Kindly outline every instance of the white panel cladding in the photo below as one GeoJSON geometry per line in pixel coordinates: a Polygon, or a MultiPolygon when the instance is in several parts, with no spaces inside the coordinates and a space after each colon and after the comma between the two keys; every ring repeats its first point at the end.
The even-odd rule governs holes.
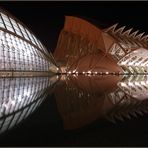
{"type": "Polygon", "coordinates": [[[49,61],[47,61],[47,59],[42,56],[42,53],[36,48],[30,44],[29,44],[25,41],[13,35],[0,30],[0,52],[0,70],[8,70],[31,71],[48,71],[49,69],[49,61]]]}
{"type": "Polygon", "coordinates": [[[148,50],[144,48],[140,48],[131,52],[125,56],[120,60],[119,59],[118,65],[121,66],[125,66],[123,67],[129,70],[133,73],[143,73],[148,72],[148,50]]]}
{"type": "Polygon", "coordinates": [[[52,57],[34,34],[22,23],[8,13],[2,10],[0,10],[0,64],[0,71],[6,70],[19,71],[49,71],[49,67],[51,66],[55,67],[55,66],[52,62],[52,57]]]}

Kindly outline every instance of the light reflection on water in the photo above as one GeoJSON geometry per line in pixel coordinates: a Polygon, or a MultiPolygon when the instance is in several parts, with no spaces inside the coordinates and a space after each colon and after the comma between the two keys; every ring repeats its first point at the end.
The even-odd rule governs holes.
{"type": "Polygon", "coordinates": [[[41,104],[49,93],[52,91],[52,88],[58,79],[58,78],[59,77],[56,76],[52,77],[43,77],[23,78],[1,78],[0,81],[0,133],[1,133],[10,129],[22,121],[35,111],[41,104]]]}
{"type": "Polygon", "coordinates": [[[48,94],[54,94],[54,98],[56,102],[57,109],[59,113],[63,123],[64,129],[68,130],[77,129],[85,126],[90,124],[99,119],[104,119],[108,122],[110,122],[118,124],[119,121],[127,121],[132,118],[141,116],[148,112],[148,75],[140,75],[136,76],[132,75],[128,76],[112,76],[108,75],[100,76],[86,76],[82,75],[76,76],[72,75],[66,76],[67,75],[58,76],[56,75],[52,77],[45,77],[23,78],[4,78],[0,79],[0,133],[8,130],[16,125],[25,119],[35,111],[42,103],[47,98],[48,94]]]}
{"type": "Polygon", "coordinates": [[[82,127],[91,123],[100,118],[104,118],[111,122],[116,123],[119,121],[126,121],[134,117],[141,116],[145,113],[147,113],[148,105],[148,75],[141,75],[133,76],[135,75],[125,76],[85,76],[81,75],[79,76],[73,76],[63,77],[60,85],[56,88],[54,92],[59,112],[63,120],[64,128],[67,129],[76,129],[82,127]]]}

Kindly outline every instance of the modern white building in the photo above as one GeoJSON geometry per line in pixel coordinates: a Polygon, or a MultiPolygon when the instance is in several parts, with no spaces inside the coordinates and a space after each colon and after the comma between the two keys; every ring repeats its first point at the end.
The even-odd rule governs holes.
{"type": "Polygon", "coordinates": [[[23,76],[21,75],[27,76],[44,75],[48,75],[50,71],[52,71],[56,72],[57,70],[58,69],[52,56],[43,45],[39,40],[26,26],[13,16],[11,15],[7,12],[0,9],[0,75],[3,76],[23,76]]]}

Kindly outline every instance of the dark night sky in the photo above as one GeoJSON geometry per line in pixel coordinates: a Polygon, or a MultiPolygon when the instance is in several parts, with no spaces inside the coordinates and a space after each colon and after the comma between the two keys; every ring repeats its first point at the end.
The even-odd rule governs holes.
{"type": "Polygon", "coordinates": [[[58,37],[59,32],[62,28],[64,23],[64,16],[67,15],[78,16],[91,19],[92,22],[98,25],[106,27],[118,22],[121,24],[119,25],[125,25],[129,28],[130,27],[134,27],[134,29],[138,29],[142,32],[144,31],[148,33],[148,20],[147,22],[148,17],[147,14],[148,2],[98,2],[69,2],[52,2],[48,1],[40,2],[24,2],[14,1],[10,2],[6,1],[6,2],[2,1],[4,2],[0,2],[0,6],[5,9],[7,10],[15,16],[20,20],[28,27],[31,29],[47,48],[53,51],[56,46],[56,44],[58,37]]]}

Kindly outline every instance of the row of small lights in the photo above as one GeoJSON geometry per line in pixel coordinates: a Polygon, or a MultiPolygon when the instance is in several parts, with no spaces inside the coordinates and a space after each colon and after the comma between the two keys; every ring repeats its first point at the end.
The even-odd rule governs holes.
{"type": "MultiPolygon", "coordinates": [[[[98,73],[99,75],[104,75],[105,74],[105,75],[109,75],[109,74],[115,75],[118,74],[119,75],[119,74],[123,74],[122,72],[108,72],[107,70],[106,72],[97,72],[97,71],[91,71],[89,70],[89,71],[78,72],[79,71],[73,70],[73,71],[66,71],[66,72],[62,72],[62,74],[74,74],[74,75],[78,75],[78,74],[84,74],[84,75],[97,75],[98,73]]],[[[57,68],[57,71],[59,71],[59,68],[57,68]]],[[[125,73],[124,74],[125,74],[125,73]]]]}
{"type": "MultiPolygon", "coordinates": [[[[89,74],[90,76],[91,74],[105,74],[108,75],[108,74],[117,74],[117,73],[114,72],[114,73],[112,72],[112,73],[109,72],[105,72],[103,73],[103,72],[96,72],[96,71],[95,72],[91,72],[91,71],[84,72],[84,71],[82,73],[77,71],[68,71],[68,72],[66,72],[66,74],[89,74]]],[[[119,73],[118,74],[119,74],[119,73]]]]}

